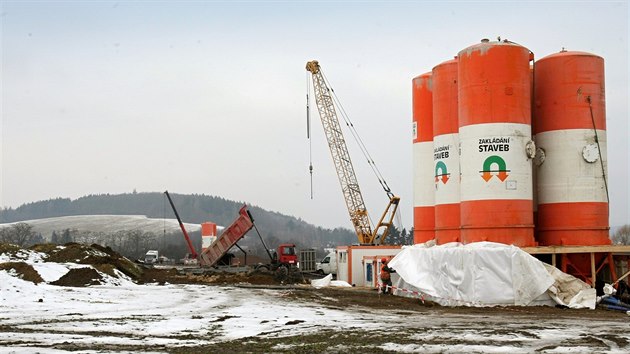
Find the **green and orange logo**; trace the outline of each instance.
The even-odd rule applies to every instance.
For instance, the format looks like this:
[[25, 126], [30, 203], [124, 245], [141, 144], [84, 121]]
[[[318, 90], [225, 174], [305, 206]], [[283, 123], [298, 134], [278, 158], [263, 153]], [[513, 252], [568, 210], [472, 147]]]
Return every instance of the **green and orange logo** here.
[[435, 183], [438, 183], [440, 179], [445, 185], [449, 179], [450, 173], [447, 172], [447, 168], [445, 163], [443, 161], [439, 161], [436, 163], [435, 170]]
[[[482, 173], [481, 176], [487, 183], [495, 174], [501, 182], [505, 181], [509, 175], [510, 170], [506, 170], [506, 162], [502, 157], [495, 155], [487, 157], [483, 164], [483, 170], [478, 172]], [[496, 165], [496, 170], [491, 168]]]

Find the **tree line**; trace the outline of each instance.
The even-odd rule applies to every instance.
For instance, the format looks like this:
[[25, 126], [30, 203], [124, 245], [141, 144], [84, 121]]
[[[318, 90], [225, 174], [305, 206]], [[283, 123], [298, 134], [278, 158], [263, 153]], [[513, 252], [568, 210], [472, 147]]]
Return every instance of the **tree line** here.
[[[0, 228], [0, 243], [9, 243], [24, 247], [28, 247], [36, 244], [47, 243], [62, 245], [69, 243], [97, 244], [108, 247], [130, 259], [142, 259], [147, 250], [158, 250], [160, 254], [175, 260], [182, 260], [189, 252], [187, 246], [181, 233], [166, 233], [160, 234], [139, 230], [127, 230], [110, 233], [70, 228], [52, 231], [51, 235], [47, 237], [33, 230], [32, 226], [22, 221], [8, 227]], [[267, 255], [257, 235], [250, 231], [238, 244], [249, 254], [265, 259]], [[386, 244], [398, 244], [409, 245], [413, 243], [413, 232], [401, 231], [396, 228], [391, 228]], [[324, 256], [324, 248], [333, 247], [344, 243], [329, 242], [318, 247], [312, 247], [305, 243], [300, 243], [289, 240], [288, 242], [295, 243], [298, 249], [314, 248], [319, 256]], [[268, 247], [275, 248], [280, 244], [284, 242], [272, 234], [263, 236]], [[192, 232], [188, 234], [197, 252], [201, 249], [201, 236], [199, 232]], [[241, 252], [234, 249], [230, 252], [236, 253]]]
[[[0, 222], [4, 223], [63, 216], [86, 215], [145, 215], [150, 218], [174, 218], [174, 214], [163, 193], [139, 193], [89, 195], [73, 200], [66, 198], [58, 198], [25, 204], [17, 208], [0, 208]], [[127, 230], [114, 233], [107, 233], [90, 230], [78, 230], [71, 224], [46, 235], [33, 234], [32, 226], [19, 223], [20, 227], [2, 228], [0, 241], [24, 245], [45, 242], [64, 244], [69, 242], [96, 243], [110, 247], [128, 258], [140, 258], [150, 249], [156, 249], [170, 258], [183, 258], [188, 252], [186, 244], [181, 233], [166, 233], [158, 235], [141, 230]], [[298, 249], [315, 249], [318, 255], [324, 255], [324, 249], [344, 245], [357, 244], [357, 237], [354, 232], [345, 228], [328, 229], [310, 224], [299, 218], [260, 208], [256, 206], [247, 207], [254, 217], [258, 229], [261, 233], [268, 247], [275, 248], [282, 243], [295, 243]], [[190, 223], [214, 222], [219, 225], [228, 226], [236, 217], [240, 208], [244, 203], [202, 194], [185, 195], [170, 193], [183, 222]], [[251, 254], [266, 258], [267, 256], [257, 235], [251, 231], [239, 244]], [[413, 232], [403, 229], [391, 228], [386, 244], [413, 244]], [[189, 232], [196, 250], [201, 249], [201, 237], [199, 232]]]

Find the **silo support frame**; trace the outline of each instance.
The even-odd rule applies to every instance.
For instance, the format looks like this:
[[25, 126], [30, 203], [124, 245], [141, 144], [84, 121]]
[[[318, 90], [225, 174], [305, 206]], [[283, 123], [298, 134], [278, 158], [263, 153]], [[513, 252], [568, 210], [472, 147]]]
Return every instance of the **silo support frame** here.
[[[597, 276], [608, 265], [613, 283], [618, 280], [617, 272], [615, 268], [615, 259], [628, 262], [628, 266], [630, 269], [630, 246], [620, 245], [604, 245], [602, 246], [552, 246], [522, 247], [521, 249], [526, 252], [533, 255], [550, 255], [553, 266], [557, 267], [564, 272], [581, 278], [590, 285], [594, 287]], [[589, 266], [586, 267], [571, 259], [577, 256], [587, 256], [589, 261]], [[558, 256], [560, 256], [560, 267], [557, 266]]]

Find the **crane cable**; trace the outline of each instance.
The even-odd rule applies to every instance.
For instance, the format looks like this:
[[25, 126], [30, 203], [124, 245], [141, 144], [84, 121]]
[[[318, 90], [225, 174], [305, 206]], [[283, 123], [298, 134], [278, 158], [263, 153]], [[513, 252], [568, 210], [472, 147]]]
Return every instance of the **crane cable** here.
[[309, 144], [309, 162], [310, 184], [310, 195], [311, 201], [313, 198], [313, 176], [312, 153], [312, 144], [311, 133], [310, 110], [310, 102], [309, 98], [310, 88], [310, 77], [307, 71], [306, 78], [306, 106], [307, 128], [307, 137]]
[[358, 145], [360, 149], [385, 192], [389, 198], [395, 197], [384, 178], [364, 143], [342, 105], [330, 83], [326, 76], [321, 72], [327, 86], [332, 94], [331, 96], [337, 106], [344, 121]]
[[[320, 70], [323, 78], [330, 92], [334, 102], [339, 109], [339, 112], [345, 123], [359, 147], [380, 184], [390, 200], [395, 196], [391, 190], [367, 148], [354, 125], [350, 119], [339, 99], [334, 91], [330, 82], [321, 69]], [[398, 225], [402, 225], [402, 219], [400, 213], [400, 209], [396, 209], [395, 222]], [[374, 223], [370, 216], [368, 215], [371, 224], [374, 225]]]

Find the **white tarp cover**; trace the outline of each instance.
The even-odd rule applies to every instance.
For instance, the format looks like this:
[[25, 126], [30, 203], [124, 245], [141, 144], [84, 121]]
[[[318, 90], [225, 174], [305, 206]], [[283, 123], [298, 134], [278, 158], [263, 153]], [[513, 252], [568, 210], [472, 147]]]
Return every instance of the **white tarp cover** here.
[[489, 242], [478, 242], [469, 244], [452, 243], [438, 246], [424, 245], [417, 245], [405, 247], [389, 262], [389, 266], [396, 270], [402, 281], [398, 283], [402, 289], [405, 285], [412, 290], [418, 290], [428, 296], [430, 300], [448, 306], [457, 306], [534, 305], [550, 298], [546, 291], [556, 282], [543, 263], [515, 246]]
[[596, 303], [596, 290], [581, 280], [563, 272], [551, 265], [543, 263], [547, 270], [556, 282], [549, 288], [547, 292], [552, 299], [557, 303], [572, 308], [586, 308], [595, 309]]
[[335, 287], [351, 287], [353, 286], [344, 281], [334, 280], [332, 280], [332, 274], [328, 274], [326, 277], [319, 279], [313, 279], [311, 280], [311, 284], [313, 287], [318, 289], [321, 288], [330, 286]]

